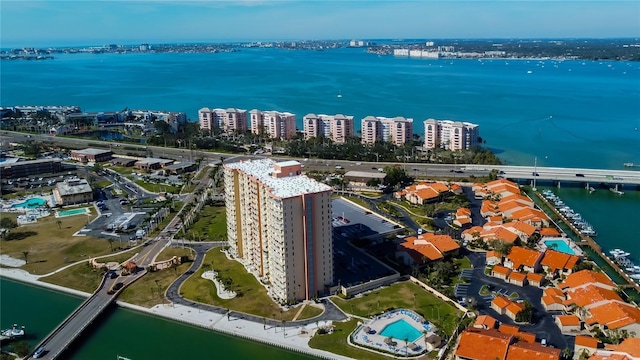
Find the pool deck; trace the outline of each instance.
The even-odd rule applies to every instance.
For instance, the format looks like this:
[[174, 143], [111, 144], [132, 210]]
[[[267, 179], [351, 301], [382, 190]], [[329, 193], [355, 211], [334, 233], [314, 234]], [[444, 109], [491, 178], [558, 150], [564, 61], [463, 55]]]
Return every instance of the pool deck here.
[[[541, 251], [545, 251], [548, 248], [545, 242], [548, 241], [564, 241], [567, 245], [574, 253], [570, 255], [584, 256], [584, 251], [574, 242], [570, 239], [565, 237], [546, 237], [548, 238], [543, 238], [539, 241], [538, 246]], [[551, 249], [557, 251], [564, 252], [558, 249]]]
[[[411, 357], [420, 355], [425, 353], [428, 349], [425, 339], [429, 336], [436, 333], [436, 327], [411, 310], [399, 309], [378, 316], [360, 325], [352, 334], [352, 341], [357, 345], [361, 345], [395, 355], [407, 356]], [[399, 320], [404, 320], [417, 330], [423, 334], [405, 347], [404, 339], [392, 339], [396, 344], [388, 344], [389, 338], [380, 334], [384, 328]], [[369, 333], [364, 329], [369, 327], [368, 331], [376, 333]], [[428, 330], [424, 327], [428, 324]], [[415, 348], [416, 344], [419, 347]]]

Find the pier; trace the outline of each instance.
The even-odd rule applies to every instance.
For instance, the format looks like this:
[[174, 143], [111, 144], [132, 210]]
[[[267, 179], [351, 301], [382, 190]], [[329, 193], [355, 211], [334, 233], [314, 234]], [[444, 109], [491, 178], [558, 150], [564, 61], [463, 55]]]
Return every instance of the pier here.
[[580, 239], [580, 241], [576, 241], [577, 244], [583, 246], [588, 246], [597, 254], [620, 276], [628, 283], [620, 286], [624, 288], [634, 289], [640, 293], [640, 285], [628, 276], [617, 264], [604, 254], [600, 245], [592, 238], [583, 234], [562, 214], [556, 209], [556, 207], [537, 191], [534, 191], [537, 197], [559, 217], [565, 225], [567, 225]]

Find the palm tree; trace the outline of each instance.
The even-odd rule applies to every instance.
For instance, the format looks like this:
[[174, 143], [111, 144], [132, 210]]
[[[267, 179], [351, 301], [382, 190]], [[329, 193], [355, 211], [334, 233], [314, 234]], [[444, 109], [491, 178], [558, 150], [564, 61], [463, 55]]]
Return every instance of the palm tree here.
[[29, 251], [23, 251], [22, 253], [24, 257], [25, 261], [25, 263], [28, 263], [28, 259]]
[[61, 220], [57, 220], [56, 223], [58, 226], [60, 230], [61, 228], [62, 221]]
[[107, 239], [108, 241], [110, 246], [111, 252], [115, 251], [113, 249], [113, 244], [115, 240], [113, 238], [109, 238]]

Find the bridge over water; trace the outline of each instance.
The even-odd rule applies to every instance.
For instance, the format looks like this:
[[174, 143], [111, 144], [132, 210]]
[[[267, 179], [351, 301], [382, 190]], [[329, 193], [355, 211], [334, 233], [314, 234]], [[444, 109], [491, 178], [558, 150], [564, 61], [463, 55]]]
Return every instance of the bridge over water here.
[[626, 185], [640, 185], [640, 171], [628, 170], [615, 170], [576, 168], [546, 167], [533, 166], [477, 165], [460, 165], [460, 168], [465, 171], [489, 171], [493, 169], [500, 171], [500, 176], [505, 178], [514, 179], [529, 180], [533, 181], [534, 177], [537, 181], [570, 182], [578, 182], [586, 184], [606, 184], [612, 187]]

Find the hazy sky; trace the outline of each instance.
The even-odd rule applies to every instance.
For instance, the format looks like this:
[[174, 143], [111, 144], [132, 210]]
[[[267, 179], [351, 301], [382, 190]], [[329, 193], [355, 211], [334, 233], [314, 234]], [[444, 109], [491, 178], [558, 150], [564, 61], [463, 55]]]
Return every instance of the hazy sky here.
[[108, 43], [136, 44], [142, 42], [146, 43], [245, 40], [265, 40], [410, 38], [493, 38], [640, 37], [640, 1], [508, 1], [428, 1], [325, 0], [273, 1], [201, 1], [193, 2], [171, 1], [77, 1], [55, 0], [44, 1], [2, 0], [0, 4], [0, 47], [74, 45], [100, 45]]

